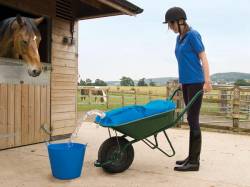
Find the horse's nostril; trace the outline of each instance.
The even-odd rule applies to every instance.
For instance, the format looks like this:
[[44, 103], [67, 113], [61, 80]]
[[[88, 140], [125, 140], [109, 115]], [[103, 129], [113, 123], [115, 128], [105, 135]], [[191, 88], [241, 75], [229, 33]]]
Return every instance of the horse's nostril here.
[[39, 75], [41, 72], [42, 71], [38, 70], [35, 69], [31, 72], [35, 75]]

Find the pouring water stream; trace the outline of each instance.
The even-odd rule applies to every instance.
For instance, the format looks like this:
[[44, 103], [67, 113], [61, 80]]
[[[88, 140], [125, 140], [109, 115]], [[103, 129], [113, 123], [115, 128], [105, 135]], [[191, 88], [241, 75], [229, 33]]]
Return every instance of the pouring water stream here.
[[73, 138], [76, 138], [81, 127], [84, 121], [85, 122], [88, 118], [88, 117], [96, 115], [94, 116], [101, 116], [99, 117], [103, 118], [105, 117], [105, 113], [103, 111], [97, 110], [91, 110], [87, 112], [86, 113], [83, 117], [81, 123], [80, 121], [71, 135], [69, 139], [68, 146], [70, 147], [72, 144]]

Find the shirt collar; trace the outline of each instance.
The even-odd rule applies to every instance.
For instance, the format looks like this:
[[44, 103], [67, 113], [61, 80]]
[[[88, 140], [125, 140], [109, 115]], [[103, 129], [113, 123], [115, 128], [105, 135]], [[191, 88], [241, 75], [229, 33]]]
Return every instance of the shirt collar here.
[[183, 37], [181, 38], [183, 39], [180, 39], [180, 35], [178, 35], [178, 40], [176, 40], [180, 43], [184, 40], [190, 31], [193, 30], [192, 27], [189, 27], [189, 31], [185, 33]]

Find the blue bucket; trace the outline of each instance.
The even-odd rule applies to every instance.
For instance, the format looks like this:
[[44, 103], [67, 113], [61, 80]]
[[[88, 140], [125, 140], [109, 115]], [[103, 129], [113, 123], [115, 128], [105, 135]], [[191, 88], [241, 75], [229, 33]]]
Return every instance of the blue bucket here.
[[73, 143], [61, 143], [57, 144], [49, 144], [48, 146], [48, 150], [51, 168], [53, 176], [59, 179], [73, 179], [79, 177], [80, 177], [83, 165], [84, 156], [85, 154], [86, 146], [85, 144]]

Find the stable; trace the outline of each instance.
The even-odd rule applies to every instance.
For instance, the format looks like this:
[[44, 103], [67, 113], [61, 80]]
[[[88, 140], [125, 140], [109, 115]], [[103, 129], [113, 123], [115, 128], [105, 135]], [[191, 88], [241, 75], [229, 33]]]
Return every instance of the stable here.
[[[78, 70], [78, 21], [81, 20], [120, 15], [135, 15], [140, 13], [144, 10], [125, 0], [45, 0], [41, 1], [19, 0], [0, 0], [0, 21], [10, 17], [14, 17], [18, 14], [25, 17], [36, 18], [43, 16], [45, 19], [38, 27], [42, 38], [39, 49], [40, 58], [43, 65], [43, 71], [38, 77], [30, 77], [22, 59], [16, 59], [0, 57], [0, 149], [10, 148], [25, 145], [43, 142], [49, 139], [60, 139], [69, 137], [76, 125], [77, 117], [77, 92]], [[45, 132], [51, 132], [50, 134]]]

